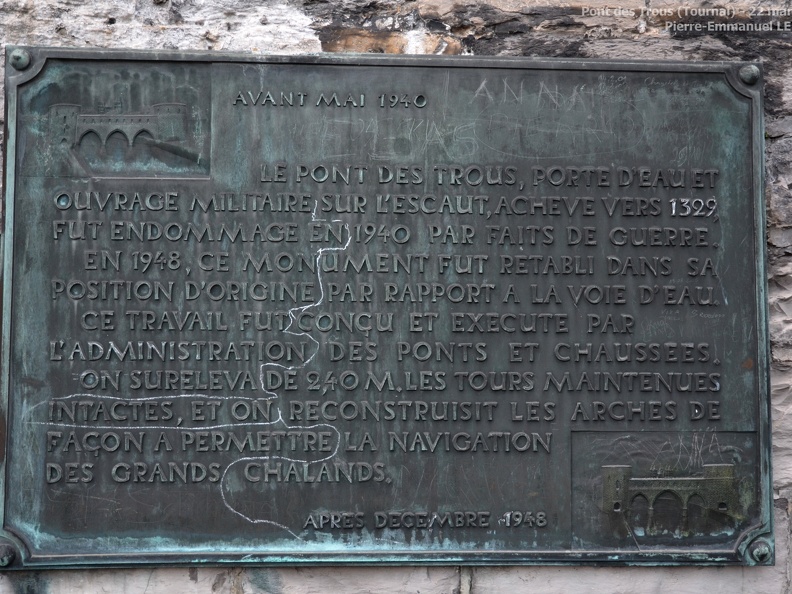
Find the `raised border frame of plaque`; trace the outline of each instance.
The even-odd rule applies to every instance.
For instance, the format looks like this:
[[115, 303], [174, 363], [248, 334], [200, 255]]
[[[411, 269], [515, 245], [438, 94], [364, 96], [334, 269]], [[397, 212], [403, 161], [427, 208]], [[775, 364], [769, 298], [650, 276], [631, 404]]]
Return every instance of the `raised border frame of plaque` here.
[[773, 564], [764, 226], [762, 71], [754, 64], [363, 56], [287, 56], [7, 47], [3, 229], [2, 418], [0, 567], [16, 569], [167, 564]]

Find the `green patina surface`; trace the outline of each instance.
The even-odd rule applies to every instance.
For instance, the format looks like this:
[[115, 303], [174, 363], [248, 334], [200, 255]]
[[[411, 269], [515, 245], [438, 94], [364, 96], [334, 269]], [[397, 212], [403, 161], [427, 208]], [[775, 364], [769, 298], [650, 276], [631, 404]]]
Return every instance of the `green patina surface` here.
[[767, 373], [760, 73], [751, 65], [362, 57], [261, 59], [248, 56], [18, 48], [8, 52], [2, 367], [3, 411], [7, 426], [3, 475], [4, 563], [10, 568], [144, 564], [459, 563], [767, 564], [773, 562]]

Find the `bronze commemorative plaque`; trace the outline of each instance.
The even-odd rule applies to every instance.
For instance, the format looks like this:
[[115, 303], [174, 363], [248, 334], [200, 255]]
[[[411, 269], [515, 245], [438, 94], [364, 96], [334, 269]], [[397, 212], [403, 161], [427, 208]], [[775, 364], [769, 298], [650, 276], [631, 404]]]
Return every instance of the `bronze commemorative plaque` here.
[[287, 57], [19, 48], [7, 48], [2, 381], [4, 425], [1, 564], [10, 568], [169, 563], [773, 563], [763, 242], [761, 72], [755, 65], [371, 57]]

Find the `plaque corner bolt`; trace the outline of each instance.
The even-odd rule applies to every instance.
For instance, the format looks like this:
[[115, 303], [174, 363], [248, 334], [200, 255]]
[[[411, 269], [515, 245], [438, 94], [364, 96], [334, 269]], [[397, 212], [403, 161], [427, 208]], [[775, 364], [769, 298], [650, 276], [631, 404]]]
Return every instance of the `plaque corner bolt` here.
[[756, 65], [750, 64], [744, 66], [740, 68], [739, 73], [740, 78], [744, 83], [748, 85], [752, 85], [756, 83], [759, 79], [761, 74], [759, 69]]
[[7, 567], [12, 564], [16, 557], [16, 552], [12, 545], [4, 544], [0, 546], [0, 567]]
[[759, 564], [766, 564], [772, 559], [772, 551], [769, 543], [761, 539], [753, 543], [750, 547], [750, 554], [752, 559]]
[[26, 69], [30, 65], [31, 59], [30, 53], [26, 50], [19, 48], [12, 51], [9, 57], [10, 64], [15, 69], [21, 71]]

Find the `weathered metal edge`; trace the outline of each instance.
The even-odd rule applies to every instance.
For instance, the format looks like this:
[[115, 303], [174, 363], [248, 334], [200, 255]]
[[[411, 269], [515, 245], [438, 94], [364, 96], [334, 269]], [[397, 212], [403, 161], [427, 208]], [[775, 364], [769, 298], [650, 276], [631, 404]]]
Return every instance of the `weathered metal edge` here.
[[[18, 48], [30, 53], [35, 67], [24, 73], [27, 65], [13, 76], [12, 68], [6, 59], [5, 83], [4, 218], [2, 264], [2, 355], [0, 359], [0, 414], [5, 421], [8, 410], [11, 318], [8, 314], [12, 276], [13, 244], [8, 230], [13, 228], [15, 177], [7, 165], [16, 161], [16, 93], [19, 86], [35, 78], [48, 58], [92, 60], [233, 62], [285, 64], [317, 64], [528, 69], [678, 72], [724, 73], [734, 91], [751, 99], [753, 185], [755, 213], [755, 253], [757, 260], [756, 296], [757, 300], [757, 338], [761, 395], [759, 399], [759, 439], [763, 462], [761, 470], [761, 525], [745, 533], [740, 543], [732, 550], [690, 551], [686, 549], [641, 552], [613, 550], [586, 552], [567, 550], [534, 552], [528, 560], [525, 551], [476, 552], [472, 551], [411, 552], [383, 554], [379, 552], [278, 554], [223, 553], [205, 554], [168, 553], [124, 555], [105, 554], [86, 556], [78, 563], [71, 557], [49, 556], [44, 557], [30, 556], [17, 538], [4, 529], [0, 535], [8, 540], [0, 544], [0, 566], [9, 569], [39, 569], [207, 564], [298, 565], [309, 563], [320, 565], [402, 565], [406, 564], [439, 565], [457, 564], [472, 565], [655, 565], [659, 566], [740, 564], [747, 565], [771, 565], [774, 561], [771, 468], [767, 288], [765, 280], [766, 244], [764, 240], [765, 219], [764, 192], [764, 133], [761, 84], [750, 90], [735, 82], [737, 69], [751, 64], [742, 62], [688, 62], [608, 61], [509, 57], [483, 58], [421, 56], [370, 56], [361, 54], [290, 56], [263, 56], [248, 54], [210, 54], [194, 52], [139, 50], [93, 50], [23, 46], [6, 46], [6, 57]], [[0, 458], [0, 519], [3, 523], [8, 486], [5, 479], [7, 450]], [[769, 544], [770, 556], [759, 561], [755, 556], [756, 542]], [[6, 443], [7, 433], [0, 424], [0, 438]]]
[[[740, 564], [740, 554], [733, 550], [714, 549], [706, 552], [698, 551], [694, 553], [683, 549], [666, 549], [661, 551], [646, 551], [639, 555], [618, 550], [606, 550], [594, 552], [557, 550], [538, 552], [530, 559], [525, 559], [525, 551], [492, 551], [393, 552], [384, 553], [377, 551], [350, 554], [338, 553], [281, 553], [213, 554], [197, 552], [193, 554], [181, 553], [161, 553], [154, 556], [139, 553], [130, 555], [104, 554], [85, 556], [79, 567], [115, 567], [200, 564], [219, 566], [232, 564], [249, 565], [283, 565], [298, 566], [307, 563], [322, 565], [342, 564], [347, 565], [469, 565], [473, 566], [508, 565], [539, 565], [638, 566], [650, 564], [659, 566]], [[58, 556], [35, 557], [36, 565], [27, 567], [47, 569], [72, 567], [75, 563], [72, 556]]]
[[752, 157], [752, 187], [754, 214], [754, 244], [753, 249], [757, 265], [755, 282], [757, 350], [757, 381], [759, 392], [757, 402], [758, 436], [761, 464], [759, 471], [760, 524], [744, 532], [737, 546], [745, 565], [774, 565], [775, 553], [772, 479], [771, 410], [768, 294], [766, 265], [767, 257], [764, 154], [763, 72], [760, 65], [746, 64], [726, 72], [726, 78], [734, 91], [750, 100]]
[[698, 62], [672, 61], [665, 62], [634, 60], [608, 60], [503, 56], [493, 57], [461, 56], [407, 55], [335, 54], [270, 55], [233, 52], [221, 52], [213, 53], [193, 51], [162, 50], [91, 49], [7, 45], [6, 54], [18, 49], [29, 52], [33, 66], [37, 63], [39, 58], [77, 59], [84, 60], [171, 61], [268, 63], [275, 64], [318, 64], [400, 66], [406, 67], [421, 66], [516, 69], [526, 69], [582, 70], [586, 69], [670, 72], [724, 72], [730, 68], [751, 63], [728, 61]]
[[[12, 69], [9, 63], [11, 51], [8, 47], [4, 80], [5, 97], [4, 142], [3, 152], [4, 160], [2, 219], [2, 234], [0, 264], [2, 268], [0, 304], [2, 311], [0, 347], [3, 351], [0, 355], [0, 441], [2, 439], [0, 457], [0, 525], [3, 529], [0, 533], [0, 568], [4, 568], [21, 559], [25, 551], [20, 541], [5, 529], [5, 502], [8, 495], [8, 485], [6, 479], [8, 452], [9, 397], [11, 317], [10, 312], [12, 279], [13, 237], [10, 231], [13, 227], [14, 211], [15, 176], [9, 164], [15, 162], [16, 154], [17, 104], [16, 83], [10, 81]], [[7, 93], [9, 88], [13, 89], [11, 93]]]
[[[760, 530], [753, 534], [754, 539], [747, 543], [744, 552], [746, 563], [774, 565], [775, 558], [772, 465], [772, 428], [770, 374], [769, 319], [767, 263], [765, 180], [765, 169], [764, 165], [765, 143], [763, 93], [763, 75], [759, 67], [759, 78], [750, 90], [753, 128], [752, 146], [753, 184], [755, 219], [755, 252], [757, 260], [756, 284], [757, 288], [757, 327], [759, 388], [759, 434], [762, 465], [760, 469], [760, 484], [761, 518], [767, 530], [763, 535]], [[761, 559], [766, 544], [769, 548], [769, 558]]]

